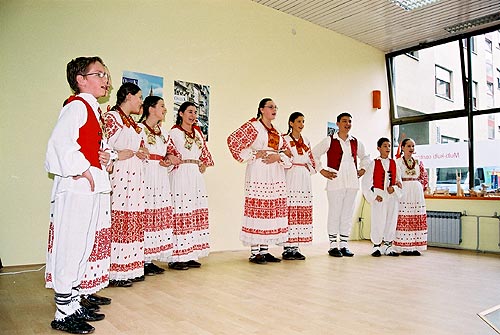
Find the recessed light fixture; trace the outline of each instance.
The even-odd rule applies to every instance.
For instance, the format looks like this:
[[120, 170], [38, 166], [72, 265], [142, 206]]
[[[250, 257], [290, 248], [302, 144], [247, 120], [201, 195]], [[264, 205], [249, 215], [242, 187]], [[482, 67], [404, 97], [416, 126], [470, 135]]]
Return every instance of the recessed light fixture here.
[[454, 33], [462, 31], [478, 26], [496, 21], [500, 21], [500, 13], [494, 13], [496, 14], [492, 14], [477, 18], [467, 21], [460, 23], [444, 28], [447, 32], [452, 33]]
[[397, 5], [407, 11], [413, 10], [428, 5], [432, 4], [440, 0], [391, 0], [389, 1]]

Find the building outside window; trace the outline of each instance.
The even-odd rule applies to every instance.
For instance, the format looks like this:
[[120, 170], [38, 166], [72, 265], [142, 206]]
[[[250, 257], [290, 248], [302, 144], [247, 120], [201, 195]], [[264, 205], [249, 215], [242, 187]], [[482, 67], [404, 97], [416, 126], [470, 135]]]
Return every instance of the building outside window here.
[[[468, 188], [480, 189], [483, 185], [491, 189], [491, 176], [500, 173], [500, 101], [495, 101], [494, 96], [495, 86], [500, 90], [500, 47], [491, 48], [491, 52], [478, 52], [468, 60], [466, 48], [460, 48], [458, 40], [426, 48], [419, 49], [419, 62], [412, 61], [407, 55], [394, 53], [386, 56], [388, 66], [390, 70], [389, 86], [394, 98], [394, 104], [391, 108], [392, 113], [391, 120], [395, 148], [404, 138], [411, 137], [416, 141], [416, 157], [421, 159], [429, 173], [430, 190], [446, 189], [452, 194], [456, 192], [456, 174], [461, 171], [463, 188], [468, 195]], [[500, 46], [500, 30], [493, 33], [478, 35], [471, 38], [471, 48], [481, 50], [490, 50], [490, 45]], [[470, 110], [466, 93], [472, 91]], [[472, 87], [468, 87], [470, 81], [466, 78], [470, 78]], [[464, 68], [466, 73], [462, 74]], [[473, 158], [469, 159], [471, 153]]]

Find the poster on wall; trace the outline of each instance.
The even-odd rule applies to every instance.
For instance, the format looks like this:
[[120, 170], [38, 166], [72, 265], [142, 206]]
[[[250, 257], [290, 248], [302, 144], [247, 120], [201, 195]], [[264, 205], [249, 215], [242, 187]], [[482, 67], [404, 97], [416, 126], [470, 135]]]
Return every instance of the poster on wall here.
[[122, 80], [122, 84], [126, 82], [131, 82], [137, 85], [141, 88], [143, 99], [147, 96], [158, 96], [163, 98], [163, 77], [156, 76], [148, 74], [141, 73], [129, 71], [123, 71]]
[[335, 122], [327, 122], [327, 136], [330, 136], [336, 133], [339, 129]]
[[205, 141], [208, 141], [209, 123], [209, 107], [210, 87], [205, 85], [183, 81], [175, 80], [174, 83], [174, 93], [173, 97], [174, 101], [174, 124], [176, 118], [177, 112], [182, 103], [188, 101], [195, 104], [197, 111], [197, 123], [202, 131]]

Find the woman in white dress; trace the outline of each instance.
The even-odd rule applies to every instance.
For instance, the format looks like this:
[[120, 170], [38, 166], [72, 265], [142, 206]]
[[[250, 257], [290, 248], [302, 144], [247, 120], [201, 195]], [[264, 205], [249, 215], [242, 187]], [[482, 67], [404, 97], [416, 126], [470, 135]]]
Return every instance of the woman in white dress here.
[[171, 255], [173, 246], [173, 217], [170, 185], [168, 173], [168, 167], [180, 161], [177, 157], [167, 154], [167, 146], [170, 141], [169, 134], [163, 134], [160, 125], [164, 118], [167, 111], [163, 98], [156, 96], [149, 96], [144, 99], [143, 106], [143, 113], [139, 121], [139, 126], [143, 129], [142, 134], [144, 145], [149, 150], [149, 155], [144, 165], [144, 191], [145, 195], [144, 202], [145, 209], [144, 216], [144, 252], [145, 260], [144, 269], [145, 275], [163, 274], [164, 270], [152, 262], [154, 260], [166, 262]]
[[139, 87], [132, 83], [125, 83], [118, 89], [116, 105], [104, 115], [105, 127], [109, 145], [118, 152], [118, 160], [114, 162], [110, 179], [112, 187], [111, 206], [111, 251], [110, 286], [121, 287], [130, 287], [133, 281], [143, 280], [144, 276], [144, 229], [143, 224], [144, 200], [143, 160], [147, 157], [148, 151], [143, 145], [141, 132], [142, 128], [132, 119], [131, 114], [139, 114], [142, 106], [142, 93]]
[[177, 270], [186, 270], [190, 268], [199, 268], [202, 264], [198, 262], [199, 258], [209, 256], [209, 229], [208, 206], [208, 196], [203, 175], [207, 167], [215, 165], [206, 145], [200, 128], [196, 126], [197, 116], [196, 106], [191, 102], [184, 102], [179, 108], [176, 123], [169, 132], [172, 143], [168, 150], [180, 159], [180, 164], [175, 165], [170, 174], [170, 182], [173, 205], [174, 237], [173, 253], [169, 260], [169, 268]]
[[395, 250], [405, 256], [420, 256], [422, 251], [427, 249], [427, 222], [424, 192], [428, 185], [428, 178], [427, 173], [422, 163], [413, 157], [415, 147], [415, 143], [412, 139], [408, 138], [401, 142], [401, 149], [403, 153], [396, 161], [398, 172], [402, 179], [402, 185], [403, 195], [399, 202], [399, 209], [395, 240], [393, 244]]
[[273, 127], [272, 122], [276, 117], [278, 107], [271, 98], [265, 98], [260, 101], [257, 112], [257, 117], [250, 120], [232, 133], [227, 139], [228, 147], [233, 157], [238, 161], [247, 163], [245, 178], [245, 197], [244, 212], [240, 239], [244, 245], [251, 247], [251, 255], [249, 261], [256, 264], [265, 264], [269, 262], [278, 262], [282, 261], [268, 252], [269, 244], [280, 244], [286, 242], [288, 237], [288, 215], [285, 167], [291, 167], [291, 159], [284, 153], [290, 148], [282, 135]]
[[304, 115], [299, 112], [293, 112], [290, 116], [288, 121], [289, 127], [287, 134], [284, 137], [290, 147], [293, 162], [291, 167], [285, 170], [286, 176], [288, 211], [288, 240], [283, 244], [284, 250], [282, 257], [285, 260], [304, 260], [305, 256], [299, 251], [299, 244], [311, 244], [313, 235], [312, 196], [311, 175], [315, 173], [316, 164], [312, 155], [311, 146], [309, 140], [301, 135], [304, 125]]

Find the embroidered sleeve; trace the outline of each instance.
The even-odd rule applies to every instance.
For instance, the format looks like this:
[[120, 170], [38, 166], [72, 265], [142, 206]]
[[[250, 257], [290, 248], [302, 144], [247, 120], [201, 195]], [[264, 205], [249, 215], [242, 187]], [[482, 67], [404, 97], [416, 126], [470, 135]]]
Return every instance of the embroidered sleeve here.
[[258, 132], [249, 120], [243, 125], [228, 136], [227, 141], [228, 147], [232, 155], [237, 161], [241, 162], [245, 161], [245, 158], [241, 156], [242, 151], [250, 147], [257, 137]]
[[[203, 138], [203, 136], [201, 136], [202, 140], [202, 146], [201, 151], [200, 160], [204, 165], [208, 167], [210, 166], [214, 166], [214, 163], [210, 152], [209, 151], [205, 141]], [[201, 133], [201, 129], [200, 131], [200, 135], [202, 135]]]
[[427, 172], [424, 167], [421, 161], [418, 161], [420, 173], [418, 178], [419, 182], [422, 184], [424, 191], [428, 186], [428, 177]]
[[123, 127], [120, 123], [118, 123], [115, 117], [112, 113], [105, 113], [103, 119], [104, 117], [104, 123], [106, 134], [109, 140], [117, 131]]
[[172, 155], [180, 159], [182, 159], [182, 156], [175, 146], [170, 136], [168, 136], [167, 141], [167, 155]]

